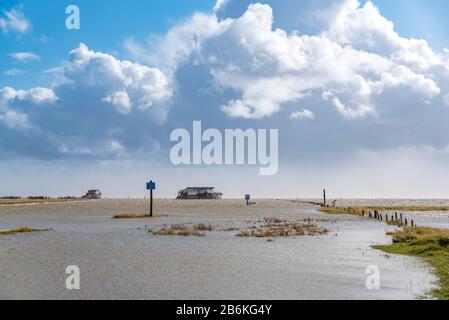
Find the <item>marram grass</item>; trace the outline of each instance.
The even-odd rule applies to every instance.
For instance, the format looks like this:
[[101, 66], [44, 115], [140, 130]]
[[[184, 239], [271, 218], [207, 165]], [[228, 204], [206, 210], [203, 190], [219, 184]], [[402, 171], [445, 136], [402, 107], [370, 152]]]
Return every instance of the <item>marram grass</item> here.
[[418, 227], [408, 227], [389, 233], [393, 238], [393, 244], [389, 245], [374, 246], [374, 248], [388, 253], [406, 255], [420, 257], [429, 263], [438, 279], [438, 287], [433, 290], [433, 296], [438, 299], [443, 300], [449, 300], [449, 230], [441, 229]]

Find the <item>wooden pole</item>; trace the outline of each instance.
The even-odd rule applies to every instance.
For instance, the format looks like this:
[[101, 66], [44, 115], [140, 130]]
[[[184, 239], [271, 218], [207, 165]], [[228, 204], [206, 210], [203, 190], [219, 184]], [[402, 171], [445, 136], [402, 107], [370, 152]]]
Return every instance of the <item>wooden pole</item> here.
[[151, 188], [150, 193], [150, 217], [153, 217], [153, 191]]
[[323, 205], [325, 208], [326, 204], [326, 191], [327, 190], [323, 189]]

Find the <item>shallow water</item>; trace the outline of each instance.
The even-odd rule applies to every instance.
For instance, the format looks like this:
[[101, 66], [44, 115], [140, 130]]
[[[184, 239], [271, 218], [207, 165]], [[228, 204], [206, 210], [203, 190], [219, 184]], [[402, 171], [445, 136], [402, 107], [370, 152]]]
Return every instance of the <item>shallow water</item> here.
[[[389, 255], [371, 248], [374, 244], [388, 244], [391, 240], [384, 233], [392, 228], [376, 221], [350, 216], [337, 216], [321, 214], [311, 208], [286, 201], [264, 200], [249, 208], [240, 200], [206, 201], [188, 201], [156, 200], [155, 216], [151, 219], [115, 220], [110, 218], [115, 214], [148, 212], [148, 202], [143, 200], [100, 200], [102, 201], [10, 206], [0, 207], [0, 230], [20, 227], [53, 228], [47, 232], [0, 237], [0, 299], [237, 299], [410, 299], [421, 298], [430, 290], [435, 279], [430, 273], [427, 265], [420, 260], [412, 257]], [[331, 230], [330, 235], [315, 237], [278, 238], [271, 242], [266, 239], [235, 237], [236, 232], [208, 232], [206, 237], [180, 237], [158, 236], [148, 233], [145, 229], [156, 229], [165, 224], [210, 224], [222, 228], [232, 226], [242, 227], [267, 216], [295, 219], [313, 218], [317, 224]], [[81, 291], [70, 291], [65, 288], [65, 268], [69, 265], [78, 265], [81, 271]], [[366, 277], [365, 270], [371, 264], [380, 268], [380, 290], [368, 290], [365, 285]]]
[[[353, 207], [360, 206], [449, 206], [449, 200], [445, 199], [377, 199], [363, 200], [358, 199], [356, 200], [337, 200], [337, 206], [345, 207], [349, 206]], [[413, 220], [416, 225], [424, 227], [441, 228], [449, 229], [449, 211], [441, 212], [436, 211], [428, 212], [410, 212], [398, 211], [398, 213], [402, 213], [403, 217], [409, 221]], [[396, 212], [383, 212], [391, 217]]]

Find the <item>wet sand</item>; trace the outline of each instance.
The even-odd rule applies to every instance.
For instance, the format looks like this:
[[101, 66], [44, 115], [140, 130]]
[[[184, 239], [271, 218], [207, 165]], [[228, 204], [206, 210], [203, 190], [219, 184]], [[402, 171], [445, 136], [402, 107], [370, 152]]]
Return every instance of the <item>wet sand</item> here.
[[[53, 228], [47, 232], [0, 237], [0, 299], [414, 299], [426, 297], [435, 280], [426, 264], [417, 258], [391, 255], [372, 249], [371, 245], [391, 243], [385, 232], [394, 228], [382, 223], [354, 216], [321, 214], [312, 208], [285, 200], [258, 200], [256, 205], [247, 207], [243, 200], [193, 201], [157, 200], [155, 204], [156, 217], [149, 219], [111, 219], [114, 214], [140, 214], [148, 212], [148, 200], [103, 200], [99, 201], [4, 206], [0, 207], [0, 230], [22, 227]], [[156, 236], [145, 230], [159, 228], [166, 224], [211, 224], [219, 228], [234, 227], [241, 228], [264, 217], [276, 217], [289, 220], [312, 218], [317, 225], [332, 230], [327, 236], [278, 238], [272, 241], [262, 238], [240, 238], [235, 236], [236, 232], [208, 232], [205, 237]], [[81, 271], [81, 290], [70, 291], [65, 288], [65, 268], [69, 265], [78, 265]], [[367, 276], [364, 271], [372, 264], [380, 268], [381, 290], [367, 290], [365, 283]]]

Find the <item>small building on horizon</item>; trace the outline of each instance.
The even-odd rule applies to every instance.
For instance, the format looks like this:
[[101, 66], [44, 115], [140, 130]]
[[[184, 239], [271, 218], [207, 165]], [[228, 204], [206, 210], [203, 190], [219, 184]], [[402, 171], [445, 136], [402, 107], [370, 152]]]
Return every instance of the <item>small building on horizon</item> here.
[[177, 199], [185, 200], [188, 199], [201, 199], [208, 200], [206, 199], [215, 200], [221, 199], [223, 195], [222, 193], [218, 192], [214, 192], [215, 187], [189, 187], [179, 191], [178, 194]]
[[98, 190], [89, 190], [82, 198], [82, 199], [93, 200], [98, 200], [102, 198], [102, 195], [100, 191]]

